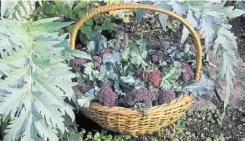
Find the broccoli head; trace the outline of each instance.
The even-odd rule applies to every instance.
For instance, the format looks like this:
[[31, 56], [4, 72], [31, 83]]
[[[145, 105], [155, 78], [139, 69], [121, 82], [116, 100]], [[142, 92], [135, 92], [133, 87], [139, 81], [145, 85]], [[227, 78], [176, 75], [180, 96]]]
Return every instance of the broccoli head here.
[[79, 88], [81, 92], [81, 93], [85, 94], [87, 92], [91, 89], [93, 89], [93, 86], [87, 85], [83, 85], [79, 87]]
[[102, 63], [102, 58], [98, 56], [93, 56], [92, 58], [95, 62], [95, 68], [99, 69]]
[[153, 103], [151, 102], [157, 99], [157, 97], [158, 97], [156, 92], [152, 92], [145, 88], [140, 88], [142, 89], [135, 89], [127, 94], [126, 93], [125, 99], [126, 105], [131, 106], [131, 107], [135, 105], [137, 103]]
[[114, 84], [113, 81], [107, 80], [103, 80], [105, 81], [100, 81], [99, 86], [100, 88], [104, 87], [108, 87], [112, 88]]
[[187, 81], [194, 78], [194, 73], [190, 65], [191, 64], [186, 63], [182, 65], [182, 67], [181, 76], [182, 80]]
[[73, 67], [80, 67], [84, 65], [85, 64], [85, 60], [80, 58], [75, 57], [74, 59], [70, 60], [70, 65]]
[[102, 50], [99, 55], [101, 57], [106, 54], [107, 54], [111, 53], [111, 49], [106, 48], [102, 49]]
[[166, 90], [168, 91], [163, 91], [159, 92], [158, 101], [159, 105], [170, 102], [171, 101], [174, 99], [175, 99], [176, 95], [174, 91], [172, 90]]
[[155, 70], [157, 71], [147, 72], [146, 72], [144, 77], [144, 81], [149, 83], [150, 86], [154, 86], [155, 87], [159, 86], [161, 79], [161, 74], [159, 70]]
[[99, 91], [96, 97], [96, 98], [100, 104], [106, 106], [110, 107], [115, 106], [116, 102], [116, 96], [115, 92], [113, 92], [112, 88], [108, 87], [102, 87]]

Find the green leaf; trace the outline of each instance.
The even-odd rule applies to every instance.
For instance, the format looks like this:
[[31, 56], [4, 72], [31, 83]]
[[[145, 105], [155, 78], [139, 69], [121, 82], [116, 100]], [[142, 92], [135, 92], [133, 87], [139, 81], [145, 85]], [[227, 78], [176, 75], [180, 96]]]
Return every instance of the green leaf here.
[[77, 14], [79, 18], [85, 17], [84, 16], [86, 13], [87, 12], [83, 10], [79, 10]]
[[[188, 12], [186, 20], [188, 21], [188, 23], [192, 25], [192, 27], [196, 28], [198, 26], [198, 22], [195, 18], [191, 9], [189, 9]], [[187, 38], [189, 34], [189, 30], [185, 27], [184, 27], [182, 32], [181, 43], [183, 44]]]
[[222, 59], [221, 66], [218, 77], [221, 78], [221, 77], [225, 77], [226, 83], [226, 93], [224, 103], [224, 107], [226, 107], [228, 103], [230, 96], [230, 91], [233, 86], [233, 82], [232, 81], [235, 76], [235, 74], [233, 70], [234, 67], [237, 67], [237, 59], [235, 53], [237, 50], [237, 45], [236, 38], [233, 33], [232, 34], [229, 30], [231, 29], [231, 25], [224, 25], [219, 29], [217, 38], [215, 41], [214, 49], [216, 50], [215, 54], [220, 55], [216, 52], [220, 52], [221, 54]]
[[243, 14], [245, 14], [245, 11], [240, 9], [234, 9], [234, 6], [229, 6], [227, 7], [223, 7], [217, 10], [220, 14], [221, 13], [227, 17], [231, 18], [231, 19], [241, 16]]
[[216, 37], [216, 35], [215, 31], [220, 27], [222, 20], [216, 17], [208, 15], [202, 15], [201, 19], [200, 28], [201, 28], [200, 31], [200, 36], [203, 38], [205, 38], [205, 48], [206, 52], [209, 51], [210, 48], [212, 44]]
[[186, 15], [187, 10], [188, 12], [188, 7], [185, 5], [183, 5], [176, 1], [173, 1], [166, 3], [172, 6], [172, 11], [176, 13], [181, 16]]
[[35, 1], [21, 1], [18, 0], [14, 1], [1, 1], [1, 18], [5, 18], [13, 20], [25, 21], [30, 19], [31, 17], [31, 16], [35, 10]]
[[89, 26], [93, 26], [93, 19], [88, 19], [90, 20], [86, 20], [88, 21], [84, 23]]
[[180, 68], [173, 67], [169, 69], [165, 68], [167, 69], [165, 69], [161, 84], [160, 83], [160, 87], [164, 89], [165, 90], [167, 90], [173, 88], [173, 86], [179, 78], [180, 76]]
[[[0, 114], [4, 119], [8, 116], [12, 120], [5, 131], [6, 134], [3, 140], [21, 140], [25, 141], [56, 140], [64, 133], [67, 125], [64, 124], [64, 118], [66, 115], [69, 119], [74, 120], [74, 114], [71, 106], [64, 102], [64, 98], [70, 101], [74, 97], [74, 93], [72, 89], [72, 83], [71, 79], [75, 77], [68, 66], [64, 63], [66, 58], [64, 55], [65, 50], [68, 45], [65, 39], [66, 35], [59, 36], [57, 32], [52, 33], [49, 27], [43, 28], [43, 30], [36, 30], [35, 32], [25, 29], [38, 27], [43, 24], [50, 25], [52, 21], [58, 18], [53, 18], [35, 22], [35, 24], [29, 23], [23, 24], [17, 21], [1, 20], [0, 23], [0, 40], [3, 41], [0, 47], [5, 46], [7, 53], [0, 51], [0, 69], [1, 75], [6, 75], [5, 80], [0, 82]], [[62, 24], [58, 24], [58, 26], [51, 28], [56, 29], [63, 26]], [[68, 55], [73, 56], [71, 51]]]
[[121, 58], [119, 52], [114, 52], [110, 54], [105, 54], [103, 57], [103, 62], [105, 63], [110, 62], [116, 65], [116, 63], [121, 61]]
[[31, 24], [34, 26], [40, 25], [44, 24], [51, 23], [60, 19], [60, 17], [54, 17], [50, 18], [47, 18], [36, 21]]
[[135, 23], [138, 24], [142, 21], [144, 13], [144, 10], [136, 10], [135, 15], [136, 13], [135, 19]]
[[88, 49], [91, 54], [99, 54], [103, 48], [107, 48], [107, 41], [105, 37], [101, 35], [101, 33], [99, 32], [97, 32], [93, 34], [92, 37], [91, 41], [88, 43]]
[[35, 21], [31, 27], [30, 25], [30, 33], [36, 35], [37, 33], [41, 34], [45, 32], [50, 32], [55, 31], [59, 29], [67, 26], [73, 23], [74, 22], [55, 22], [49, 23], [35, 24]]
[[73, 10], [75, 12], [78, 10], [85, 8], [90, 5], [90, 4], [94, 2], [95, 1], [81, 1], [77, 3]]
[[48, 14], [53, 15], [55, 13], [56, 9], [54, 4], [50, 3], [46, 6], [45, 10], [45, 14]]
[[78, 104], [80, 107], [89, 107], [90, 104], [93, 99], [94, 101], [96, 94], [97, 96], [98, 90], [99, 89], [95, 88], [93, 89], [92, 89], [85, 93], [85, 95], [78, 99], [77, 98]]
[[[168, 19], [168, 15], [160, 13], [159, 14], [159, 20], [164, 30], [166, 30], [167, 23]], [[155, 5], [156, 5], [167, 10], [171, 10], [171, 7], [168, 3], [167, 5], [167, 1], [156, 1]]]
[[92, 26], [84, 26], [80, 29], [81, 33], [85, 34], [88, 39], [91, 39], [93, 32]]
[[128, 76], [124, 77], [120, 77], [121, 80], [125, 83], [130, 84], [128, 85], [133, 85], [135, 82], [135, 78], [132, 76]]

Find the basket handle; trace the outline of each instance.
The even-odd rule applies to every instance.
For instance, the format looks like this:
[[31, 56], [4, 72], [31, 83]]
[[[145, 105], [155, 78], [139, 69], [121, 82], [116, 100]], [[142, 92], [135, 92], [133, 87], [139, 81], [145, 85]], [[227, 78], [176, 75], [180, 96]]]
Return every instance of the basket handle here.
[[71, 37], [71, 40], [70, 45], [72, 49], [75, 49], [75, 42], [77, 33], [81, 26], [82, 27], [83, 26], [85, 22], [91, 18], [95, 17], [96, 15], [112, 11], [124, 9], [138, 9], [149, 10], [162, 13], [172, 17], [180, 21], [191, 33], [195, 43], [197, 57], [196, 58], [196, 67], [195, 80], [199, 80], [200, 78], [202, 66], [202, 50], [200, 40], [198, 35], [193, 27], [183, 18], [172, 12], [161, 8], [156, 6], [151, 5], [141, 4], [121, 3], [123, 4], [113, 4], [99, 7], [94, 9], [89, 12], [75, 24]]

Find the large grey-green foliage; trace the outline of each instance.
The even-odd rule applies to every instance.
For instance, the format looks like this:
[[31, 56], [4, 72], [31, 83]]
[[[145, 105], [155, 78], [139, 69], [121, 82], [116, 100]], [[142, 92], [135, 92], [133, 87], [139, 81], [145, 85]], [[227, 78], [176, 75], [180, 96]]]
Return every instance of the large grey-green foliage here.
[[67, 125], [66, 125], [65, 121], [74, 120], [74, 114], [70, 105], [64, 102], [64, 99], [74, 100], [74, 94], [71, 88], [72, 84], [71, 78], [75, 76], [70, 70], [65, 61], [73, 58], [73, 56], [81, 57], [87, 59], [91, 58], [84, 53], [79, 51], [72, 51], [69, 47], [68, 40], [66, 40], [67, 34], [60, 35], [55, 31], [72, 23], [69, 22], [62, 22], [64, 23], [54, 22], [57, 18], [53, 18], [49, 19], [45, 19], [31, 23], [22, 23], [18, 21], [10, 20], [0, 20], [0, 78], [0, 115], [3, 121], [10, 119], [11, 121], [5, 131], [4, 141], [19, 140], [36, 140], [43, 140], [58, 141], [60, 137], [64, 134]]
[[5, 18], [19, 20], [28, 20], [35, 9], [35, 4], [37, 0], [15, 0], [7, 1], [9, 0], [5, 0], [1, 1], [1, 18]]
[[[235, 9], [234, 6], [225, 6], [226, 2], [221, 0], [215, 1], [190, 1], [186, 0], [184, 1], [181, 0], [177, 1], [157, 1], [153, 4], [172, 11], [178, 14], [178, 15], [186, 17], [186, 19], [200, 34], [201, 38], [205, 41], [204, 49], [206, 55], [209, 55], [209, 51], [213, 48], [215, 52], [214, 56], [221, 56], [222, 60], [219, 73], [217, 76], [217, 78], [225, 77], [226, 83], [226, 94], [224, 103], [224, 107], [227, 106], [230, 95], [230, 90], [233, 86], [232, 81], [235, 75], [232, 69], [237, 66], [237, 59], [235, 55], [237, 50], [237, 45], [236, 38], [233, 33], [232, 34], [230, 30], [232, 26], [228, 24], [229, 19], [235, 18], [245, 13], [245, 11], [239, 9]], [[159, 14], [159, 19], [161, 24], [164, 29], [166, 29], [167, 24], [166, 24], [169, 19], [167, 15], [163, 16]], [[181, 43], [183, 44], [186, 40], [189, 35], [189, 31], [184, 27], [182, 32]]]
[[[212, 47], [215, 51], [214, 56], [221, 56], [221, 60], [220, 73], [216, 76], [219, 78], [225, 77], [226, 83], [226, 94], [224, 103], [224, 107], [226, 107], [228, 103], [230, 95], [230, 90], [233, 86], [232, 82], [235, 75], [232, 69], [237, 66], [237, 59], [235, 55], [237, 50], [237, 45], [236, 38], [233, 33], [232, 34], [230, 30], [232, 26], [228, 24], [229, 19], [237, 17], [245, 13], [245, 11], [239, 9], [235, 9], [234, 6], [225, 6], [225, 2], [188, 2], [182, 5], [188, 7], [187, 21], [200, 32], [201, 37], [205, 40], [205, 44], [204, 48], [207, 55]], [[181, 42], [184, 43], [187, 37], [186, 35], [190, 33], [184, 27]]]

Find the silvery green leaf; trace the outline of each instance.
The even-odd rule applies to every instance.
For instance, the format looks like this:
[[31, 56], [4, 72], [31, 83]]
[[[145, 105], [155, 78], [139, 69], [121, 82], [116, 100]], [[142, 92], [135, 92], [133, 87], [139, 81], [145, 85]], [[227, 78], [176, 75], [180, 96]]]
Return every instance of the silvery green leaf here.
[[[186, 19], [189, 24], [193, 26], [192, 27], [196, 28], [198, 26], [198, 22], [195, 18], [191, 9], [189, 7], [187, 17]], [[184, 26], [182, 33], [181, 42], [183, 44], [187, 38], [189, 34], [189, 30]]]
[[200, 80], [197, 81], [193, 83], [188, 84], [184, 86], [183, 87], [183, 92], [188, 93], [189, 93], [194, 96], [201, 96], [203, 94], [207, 93], [207, 91], [214, 89], [218, 84], [219, 83], [215, 80], [211, 78], [206, 77], [205, 75], [201, 75], [201, 76]]
[[[0, 67], [1, 74], [6, 76], [5, 80], [0, 82], [0, 98], [0, 114], [4, 120], [8, 115], [12, 120], [5, 131], [6, 134], [3, 140], [36, 140], [58, 140], [59, 136], [65, 132], [64, 115], [69, 115], [72, 120], [74, 120], [74, 115], [71, 107], [68, 106], [64, 101], [65, 97], [70, 101], [74, 94], [71, 87], [73, 82], [71, 80], [74, 76], [65, 62], [65, 58], [63, 53], [65, 49], [63, 45], [67, 35], [60, 35], [50, 30], [36, 30], [34, 34], [27, 29], [34, 26], [32, 23], [27, 23], [23, 24], [17, 21], [12, 21], [4, 19], [0, 21], [0, 40], [3, 41], [5, 46], [0, 45]], [[48, 27], [50, 25], [57, 29], [62, 26], [54, 26], [52, 22], [56, 18], [36, 22], [37, 27], [39, 24], [46, 23]], [[7, 54], [1, 50], [6, 49]]]
[[171, 10], [181, 16], [186, 15], [187, 10], [188, 12], [188, 7], [179, 3], [180, 2], [173, 1], [169, 1], [171, 2], [167, 2], [167, 4], [171, 5], [173, 10]]
[[85, 93], [85, 95], [78, 99], [77, 100], [78, 105], [81, 107], [89, 107], [90, 104], [92, 100], [94, 100], [96, 95], [97, 95], [98, 92], [97, 87], [96, 89], [92, 89]]
[[122, 56], [122, 60], [123, 60], [127, 61], [129, 58], [129, 48], [125, 48], [127, 49], [123, 50], [122, 54], [121, 52]]
[[164, 74], [161, 82], [160, 87], [165, 90], [172, 88], [173, 86], [176, 82], [180, 76], [180, 67], [174, 67], [170, 68], [166, 68], [164, 71]]
[[226, 16], [227, 17], [231, 18], [231, 19], [241, 16], [243, 14], [245, 14], [245, 11], [240, 9], [234, 9], [234, 6], [226, 6], [228, 7], [223, 7], [219, 9], [217, 9], [217, 13], [218, 12]]
[[122, 81], [130, 85], [133, 85], [135, 82], [135, 78], [132, 76], [128, 76], [124, 77], [120, 77]]
[[216, 54], [218, 55], [217, 52], [220, 52], [222, 57], [221, 67], [219, 71], [218, 77], [221, 78], [221, 77], [225, 77], [226, 83], [226, 93], [224, 103], [224, 107], [226, 107], [228, 103], [230, 95], [230, 91], [233, 86], [232, 80], [234, 79], [235, 75], [233, 68], [237, 67], [237, 61], [238, 63], [235, 53], [237, 50], [237, 45], [236, 38], [232, 32], [230, 31], [231, 27], [231, 25], [224, 25], [219, 29], [217, 38], [215, 41], [214, 49]]
[[107, 48], [107, 41], [105, 37], [99, 32], [97, 32], [93, 34], [91, 40], [88, 44], [88, 49], [90, 53], [95, 54], [99, 54], [100, 52], [103, 48]]
[[95, 74], [99, 72], [95, 70], [94, 69], [94, 63], [90, 62], [83, 65], [85, 66], [84, 73], [88, 75], [90, 80], [93, 80], [94, 77], [92, 76], [97, 75]]
[[67, 0], [65, 1], [54, 1], [56, 6], [58, 7], [56, 8], [63, 9], [61, 8], [66, 8], [67, 5], [70, 9], [72, 9], [74, 4], [74, 0]]
[[35, 2], [37, 1], [33, 0], [21, 1], [22, 0], [11, 1], [7, 1], [3, 0], [5, 1], [1, 1], [1, 18], [7, 18], [7, 19], [23, 21], [28, 20], [33, 13], [35, 9]]
[[222, 20], [216, 17], [208, 15], [202, 15], [200, 26], [200, 36], [205, 39], [205, 45], [206, 51], [208, 51], [212, 43], [215, 39], [216, 38], [216, 34], [215, 31], [218, 30], [221, 25], [221, 22]]
[[114, 53], [106, 54], [103, 56], [103, 62], [105, 63], [109, 62], [115, 64], [116, 64], [116, 63], [121, 61], [121, 58], [119, 52], [112, 52]]
[[136, 13], [135, 18], [135, 23], [138, 24], [142, 21], [144, 13], [144, 10], [136, 10], [135, 15]]
[[[159, 14], [159, 20], [164, 30], [166, 30], [167, 23], [168, 19], [168, 15], [160, 13]], [[171, 5], [167, 4], [167, 1], [155, 1], [157, 2], [153, 5], [155, 5], [167, 10], [171, 10], [172, 9]]]
[[86, 59], [91, 60], [91, 56], [85, 52], [84, 51], [76, 50], [72, 50], [72, 49], [68, 47], [68, 48], [65, 49], [64, 54], [66, 57], [67, 55], [67, 60], [73, 59], [74, 57]]
[[81, 107], [89, 107], [91, 102], [91, 99], [90, 99], [86, 97], [81, 97], [83, 98], [77, 99], [78, 106], [79, 105]]

